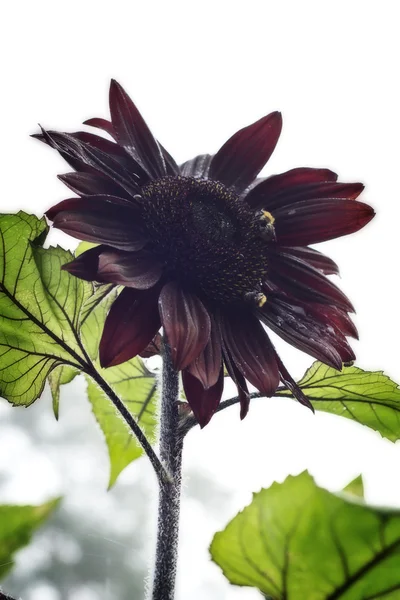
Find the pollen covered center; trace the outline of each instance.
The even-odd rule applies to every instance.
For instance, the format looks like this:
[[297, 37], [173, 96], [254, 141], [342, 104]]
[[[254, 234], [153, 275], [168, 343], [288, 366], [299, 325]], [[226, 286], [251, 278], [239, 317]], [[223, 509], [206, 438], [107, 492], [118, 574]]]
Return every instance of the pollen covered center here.
[[[261, 286], [267, 271], [267, 250], [273, 228], [273, 220], [254, 212], [232, 191], [219, 182], [183, 177], [167, 177], [151, 182], [142, 188], [142, 207], [144, 221], [151, 241], [150, 250], [165, 262], [168, 271], [183, 284], [210, 301], [221, 303], [235, 302], [257, 298], [264, 302], [261, 292]], [[267, 237], [266, 231], [271, 230]]]

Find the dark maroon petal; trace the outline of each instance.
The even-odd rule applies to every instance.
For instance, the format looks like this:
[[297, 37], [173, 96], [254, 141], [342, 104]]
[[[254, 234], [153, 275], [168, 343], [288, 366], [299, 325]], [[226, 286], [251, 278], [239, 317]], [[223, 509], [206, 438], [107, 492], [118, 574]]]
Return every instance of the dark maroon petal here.
[[61, 202], [47, 211], [46, 216], [53, 221], [53, 226], [78, 239], [108, 245], [118, 249], [132, 251], [141, 250], [147, 241], [141, 230], [141, 224], [140, 217], [135, 209], [128, 201], [108, 196], [89, 196], [84, 198], [72, 198]]
[[116, 139], [116, 134], [113, 126], [111, 122], [111, 121], [101, 118], [92, 118], [83, 122], [84, 125], [86, 125], [94, 127], [102, 130], [109, 134], [113, 139]]
[[98, 271], [98, 267], [99, 257], [101, 253], [109, 249], [107, 246], [99, 245], [84, 252], [77, 257], [72, 261], [63, 265], [62, 269], [79, 278], [88, 281], [96, 281], [103, 283], [99, 278]]
[[169, 282], [162, 289], [159, 300], [159, 307], [161, 319], [171, 350], [173, 363], [176, 369], [181, 370], [188, 366], [203, 351], [209, 340], [211, 326], [209, 314], [200, 300], [194, 295], [184, 290], [175, 282]]
[[246, 200], [252, 208], [264, 208], [272, 212], [301, 201], [307, 200], [333, 198], [346, 199], [350, 200], [358, 197], [364, 189], [364, 185], [360, 183], [340, 183], [333, 181], [326, 181], [318, 183], [311, 183], [294, 186], [284, 187], [281, 189], [269, 189], [276, 186], [269, 186], [270, 178], [268, 178], [252, 189], [250, 193], [246, 196]]
[[208, 389], [217, 383], [221, 367], [222, 356], [221, 353], [221, 342], [219, 330], [216, 326], [212, 318], [210, 316], [211, 324], [210, 338], [204, 349], [191, 364], [187, 367], [187, 371], [201, 382], [204, 389]]
[[223, 351], [224, 362], [229, 375], [236, 385], [240, 404], [240, 417], [242, 421], [247, 414], [249, 409], [250, 403], [250, 395], [245, 378], [236, 366], [229, 354], [229, 353], [225, 345], [224, 348], [224, 353]]
[[155, 337], [153, 339], [144, 350], [140, 352], [140, 356], [143, 358], [149, 358], [156, 355], [159, 355], [161, 351], [162, 340], [161, 336], [158, 332]]
[[340, 370], [345, 359], [354, 354], [343, 336], [339, 335], [330, 324], [318, 322], [302, 308], [274, 297], [270, 297], [259, 314], [261, 319], [276, 333], [291, 345], [307, 353], [332, 367]]
[[179, 166], [177, 164], [175, 160], [163, 146], [158, 142], [160, 148], [164, 158], [166, 171], [167, 171], [167, 174], [174, 175], [178, 175], [180, 172]]
[[252, 188], [246, 198], [249, 205], [254, 208], [261, 207], [270, 199], [282, 194], [292, 193], [296, 193], [296, 189], [313, 184], [325, 182], [335, 182], [337, 179], [337, 174], [328, 169], [300, 168], [296, 168], [283, 173], [271, 176], [261, 181], [257, 185]]
[[[116, 143], [105, 138], [88, 132], [78, 131], [68, 134], [73, 138], [100, 150], [104, 153], [112, 156], [117, 160], [118, 160], [127, 168], [133, 165], [138, 166], [137, 162], [133, 160], [129, 155], [127, 155], [123, 148]], [[141, 169], [140, 165], [138, 169]]]
[[223, 369], [221, 367], [217, 381], [214, 385], [205, 390], [198, 378], [193, 376], [186, 369], [182, 373], [182, 379], [185, 393], [189, 404], [201, 428], [208, 424], [210, 420], [217, 408], [221, 399], [224, 383]]
[[304, 261], [284, 251], [278, 247], [271, 250], [269, 258], [269, 267], [268, 278], [279, 287], [296, 298], [308, 300], [312, 302], [317, 302], [335, 305], [342, 308], [347, 311], [355, 311], [349, 300], [341, 290], [318, 270]]
[[191, 159], [180, 165], [180, 169], [182, 176], [186, 177], [203, 178], [207, 178], [212, 158], [214, 158], [209, 154], [203, 154], [195, 157]]
[[161, 325], [157, 306], [159, 289], [154, 287], [144, 291], [125, 288], [114, 302], [106, 319], [100, 345], [100, 363], [102, 367], [111, 367], [129, 360], [144, 350], [155, 336]]
[[277, 353], [276, 356], [281, 380], [284, 385], [291, 391], [293, 395], [300, 403], [309, 408], [314, 414], [315, 411], [310, 401], [292, 377], [281, 360]]
[[167, 174], [165, 160], [159, 144], [153, 136], [135, 105], [120, 85], [113, 79], [110, 86], [110, 107], [112, 123], [119, 142], [132, 157], [140, 162], [152, 178], [160, 178]]
[[343, 336], [350, 336], [356, 339], [359, 337], [356, 327], [347, 313], [343, 310], [335, 306], [328, 306], [323, 304], [313, 303], [309, 303], [304, 305], [309, 314], [322, 323], [332, 326], [337, 332]]
[[275, 230], [279, 244], [300, 246], [318, 243], [356, 232], [367, 224], [374, 216], [374, 210], [368, 205], [354, 200], [320, 199], [299, 202], [275, 212]]
[[209, 178], [220, 181], [230, 187], [235, 187], [238, 192], [243, 191], [255, 178], [270, 158], [280, 136], [282, 125], [282, 118], [280, 112], [274, 112], [237, 132], [227, 141], [213, 157], [211, 162]]
[[267, 396], [272, 396], [275, 392], [279, 382], [279, 374], [275, 356], [275, 352], [267, 334], [258, 320], [255, 316], [242, 310], [231, 310], [223, 312], [220, 320], [223, 339], [229, 353], [237, 367], [244, 377], [261, 392]]
[[126, 192], [123, 188], [113, 181], [99, 174], [86, 173], [82, 172], [73, 172], [60, 175], [57, 177], [75, 193], [81, 196], [86, 195], [110, 195], [128, 199], [132, 199], [132, 196]]
[[314, 249], [307, 247], [279, 247], [279, 249], [288, 255], [296, 257], [302, 260], [326, 275], [339, 274], [339, 267], [334, 261], [322, 253]]
[[[99, 128], [105, 131], [112, 137], [116, 140], [117, 135], [111, 122], [104, 119], [98, 118], [93, 118], [95, 119], [90, 119], [84, 122], [84, 124]], [[179, 168], [172, 156], [168, 153], [166, 149], [158, 142], [162, 153], [164, 157], [167, 173], [172, 175], [179, 174]]]
[[98, 281], [107, 282], [143, 290], [154, 286], [159, 280], [161, 276], [163, 268], [162, 264], [150, 255], [141, 253], [114, 251], [107, 251], [99, 254], [98, 265]]
[[129, 194], [134, 195], [138, 193], [143, 182], [138, 174], [133, 171], [128, 170], [121, 162], [121, 160], [104, 152], [100, 149], [77, 138], [70, 134], [42, 130], [42, 134], [31, 136], [46, 143], [51, 147], [57, 150], [64, 159], [78, 172], [99, 173], [107, 177], [124, 188]]

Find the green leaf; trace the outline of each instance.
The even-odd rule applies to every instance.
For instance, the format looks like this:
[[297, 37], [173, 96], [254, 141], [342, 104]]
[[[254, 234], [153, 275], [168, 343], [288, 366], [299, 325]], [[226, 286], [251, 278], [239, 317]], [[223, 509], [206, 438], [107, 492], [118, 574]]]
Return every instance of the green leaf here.
[[[354, 366], [350, 367], [344, 367], [340, 372], [317, 361], [306, 372], [304, 376], [298, 383], [313, 405], [315, 409], [348, 418], [377, 431], [383, 436], [392, 441], [400, 439], [400, 387], [381, 371], [369, 372]], [[291, 396], [290, 391], [277, 392], [277, 395]]]
[[80, 312], [83, 305], [92, 292], [92, 285], [61, 270], [61, 266], [73, 259], [72, 254], [58, 247], [45, 249], [42, 246], [47, 234], [46, 220], [20, 212], [14, 215], [0, 215], [0, 394], [14, 404], [27, 406], [40, 396], [47, 377], [56, 366], [65, 365], [79, 369], [85, 362], [84, 350], [78, 334]]
[[[128, 362], [118, 366], [107, 369], [99, 369], [102, 376], [113, 389], [129, 410], [144, 431], [150, 442], [154, 441], [157, 420], [156, 415], [156, 385], [154, 376], [148, 371], [140, 359], [136, 358]], [[142, 455], [142, 450], [126, 424], [105, 394], [91, 379], [87, 377], [88, 385], [88, 396], [92, 406], [93, 412], [105, 436], [110, 459], [110, 470], [109, 487], [113, 486], [118, 476], [127, 465]]]
[[317, 486], [307, 472], [296, 477], [290, 476], [281, 484], [276, 483], [254, 495], [252, 503], [234, 518], [222, 532], [216, 534], [211, 545], [211, 557], [222, 569], [225, 575], [233, 584], [258, 588], [266, 596], [276, 600], [371, 600], [380, 598], [400, 600], [400, 511], [370, 507], [359, 501], [353, 501], [346, 495], [333, 494]]
[[[156, 408], [156, 380], [154, 376], [145, 366], [142, 360], [137, 357], [118, 366], [105, 369], [101, 368], [98, 359], [98, 350], [105, 319], [111, 305], [117, 296], [120, 288], [110, 285], [102, 285], [97, 287], [92, 297], [87, 300], [82, 310], [82, 322], [81, 333], [87, 350], [102, 378], [108, 383], [135, 418], [151, 442], [154, 440], [157, 421], [155, 412]], [[94, 415], [105, 437], [110, 459], [110, 470], [109, 487], [113, 486], [118, 476], [125, 467], [142, 455], [142, 450], [136, 439], [107, 396], [91, 378], [87, 377], [88, 395]]]
[[351, 494], [360, 498], [364, 498], [364, 484], [362, 475], [360, 473], [360, 475], [350, 482], [346, 486], [343, 490], [345, 492]]
[[35, 530], [44, 523], [58, 505], [60, 499], [56, 499], [39, 506], [0, 506], [0, 578], [3, 578], [11, 569], [14, 563], [13, 558], [14, 553], [21, 548], [29, 543], [31, 537]]
[[98, 357], [99, 346], [105, 320], [108, 312], [112, 304], [116, 298], [120, 290], [110, 283], [105, 285], [97, 285], [92, 296], [86, 301], [82, 308], [81, 317], [81, 334], [84, 345], [91, 359], [95, 361]]
[[53, 411], [56, 419], [58, 420], [59, 416], [60, 386], [71, 382], [79, 373], [79, 371], [71, 367], [65, 366], [59, 366], [54, 369], [48, 376], [48, 380], [53, 401]]

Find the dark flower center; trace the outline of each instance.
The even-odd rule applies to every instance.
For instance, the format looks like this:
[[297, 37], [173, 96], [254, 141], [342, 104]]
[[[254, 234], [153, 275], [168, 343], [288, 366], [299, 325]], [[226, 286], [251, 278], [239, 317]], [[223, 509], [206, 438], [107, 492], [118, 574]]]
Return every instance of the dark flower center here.
[[267, 272], [267, 245], [264, 213], [254, 213], [231, 189], [216, 181], [180, 177], [166, 177], [152, 182], [141, 189], [144, 200], [142, 205], [144, 221], [150, 238], [152, 252], [164, 261], [171, 276], [210, 301], [222, 303], [261, 298], [261, 284]]

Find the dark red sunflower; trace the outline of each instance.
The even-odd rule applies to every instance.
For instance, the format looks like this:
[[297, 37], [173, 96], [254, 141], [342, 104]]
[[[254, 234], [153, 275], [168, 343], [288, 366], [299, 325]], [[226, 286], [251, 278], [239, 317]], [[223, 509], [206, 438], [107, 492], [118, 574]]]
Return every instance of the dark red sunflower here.
[[175, 368], [181, 370], [186, 397], [201, 426], [207, 424], [221, 400], [224, 378], [223, 364], [236, 384], [241, 402], [241, 418], [247, 414], [249, 402], [248, 381], [266, 396], [273, 396], [281, 380], [304, 405], [311, 405], [287, 371], [272, 345], [262, 322], [289, 343], [337, 369], [356, 358], [345, 337], [358, 335], [348, 315], [353, 309], [350, 300], [325, 276], [339, 273], [335, 262], [308, 246], [357, 231], [375, 215], [371, 207], [356, 200], [364, 186], [359, 183], [337, 183], [337, 175], [328, 169], [299, 168], [258, 180], [257, 176], [275, 149], [281, 130], [281, 115], [276, 111], [234, 134], [215, 155], [199, 155], [179, 166], [154, 137], [131, 100], [118, 83], [112, 80], [110, 90], [111, 121], [93, 118], [85, 123], [104, 130], [114, 141], [85, 132], [68, 134], [44, 130], [39, 137], [63, 156], [75, 171], [59, 177], [78, 197], [65, 200], [46, 212], [53, 225], [76, 238], [100, 244], [63, 267], [81, 279], [124, 286], [107, 317], [100, 345], [100, 360], [103, 367], [117, 365], [143, 352], [162, 326], [171, 347]]

